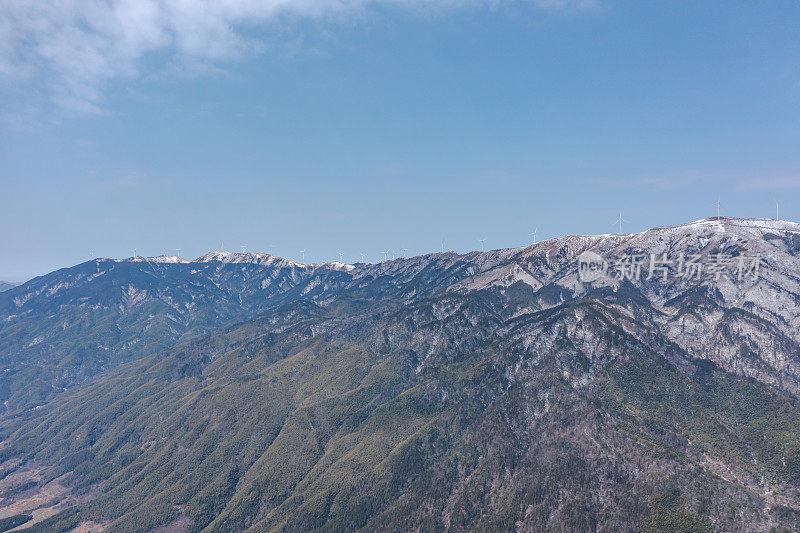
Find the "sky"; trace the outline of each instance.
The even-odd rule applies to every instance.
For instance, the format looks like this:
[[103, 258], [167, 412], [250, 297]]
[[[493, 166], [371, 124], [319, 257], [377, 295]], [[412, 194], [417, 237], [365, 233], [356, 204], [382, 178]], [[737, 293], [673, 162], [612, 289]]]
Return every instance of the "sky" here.
[[621, 211], [626, 233], [715, 216], [719, 198], [723, 216], [775, 217], [778, 202], [782, 220], [800, 218], [800, 2], [549, 0], [61, 0], [55, 3], [5, 0], [0, 5], [0, 279], [20, 281], [97, 257], [172, 254], [192, 259], [212, 250], [268, 252], [299, 261], [304, 249], [306, 262], [344, 261], [381, 261], [385, 250], [408, 256], [445, 249], [460, 251], [511, 247], [560, 235], [615, 233]]

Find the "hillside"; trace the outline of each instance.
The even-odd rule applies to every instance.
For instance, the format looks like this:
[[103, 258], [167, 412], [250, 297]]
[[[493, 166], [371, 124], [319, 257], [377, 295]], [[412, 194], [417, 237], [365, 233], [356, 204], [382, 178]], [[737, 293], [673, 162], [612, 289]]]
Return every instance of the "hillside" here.
[[[300, 265], [265, 256], [230, 254], [191, 262], [95, 261], [39, 278], [0, 296], [2, 356], [43, 384], [68, 367], [81, 376], [64, 392], [39, 396], [43, 404], [32, 410], [18, 391], [17, 408], [3, 419], [0, 520], [33, 508], [32, 530], [65, 531], [78, 525], [101, 524], [109, 531], [142, 531], [164, 525], [193, 531], [408, 530], [718, 531], [800, 529], [800, 226], [783, 222], [721, 218], [629, 235], [573, 236], [515, 249], [465, 254], [445, 253], [368, 265]], [[587, 250], [607, 259], [610, 270], [622, 268], [630, 256], [673, 260], [672, 271], [634, 276], [602, 275], [588, 282], [578, 271]], [[707, 272], [694, 278], [676, 273], [689, 257], [702, 257]], [[118, 334], [103, 352], [114, 357], [99, 365], [96, 346], [112, 329]], [[96, 309], [100, 324], [86, 329], [70, 321], [86, 315]], [[711, 266], [724, 253], [727, 267], [718, 277]], [[43, 337], [38, 353], [28, 344], [32, 334]], [[758, 257], [760, 269], [737, 272]], [[82, 349], [83, 360], [61, 358]]]

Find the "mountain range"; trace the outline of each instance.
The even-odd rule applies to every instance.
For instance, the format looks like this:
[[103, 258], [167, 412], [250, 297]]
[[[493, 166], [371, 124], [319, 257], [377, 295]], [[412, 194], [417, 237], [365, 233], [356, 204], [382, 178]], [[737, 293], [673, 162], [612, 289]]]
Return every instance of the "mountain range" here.
[[446, 252], [368, 264], [300, 264], [267, 254], [210, 253], [192, 262], [172, 257], [93, 260], [40, 277], [0, 293], [0, 399], [6, 409], [0, 422], [0, 527], [45, 531], [103, 529], [109, 531], [408, 531], [791, 531], [800, 529], [800, 224], [773, 220], [717, 218], [626, 235], [570, 236], [512, 249], [462, 254]]
[[10, 289], [18, 285], [19, 285], [19, 283], [0, 280], [0, 292]]

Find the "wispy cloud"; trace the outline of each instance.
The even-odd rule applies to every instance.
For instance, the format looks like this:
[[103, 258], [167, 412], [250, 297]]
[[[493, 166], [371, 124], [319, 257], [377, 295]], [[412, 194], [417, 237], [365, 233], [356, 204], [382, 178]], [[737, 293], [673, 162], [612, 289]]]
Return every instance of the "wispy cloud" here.
[[128, 170], [113, 175], [110, 179], [106, 180], [104, 184], [107, 189], [119, 191], [125, 191], [143, 189], [150, 181], [148, 177], [144, 172], [132, 170]]
[[[496, 8], [515, 0], [52, 0], [45, 2], [26, 0], [3, 0], [0, 4], [0, 81], [13, 86], [42, 80], [59, 106], [83, 113], [100, 111], [107, 86], [113, 81], [135, 79], [149, 73], [145, 65], [149, 56], [158, 53], [166, 54], [166, 62], [192, 72], [213, 72], [226, 63], [243, 60], [263, 50], [263, 43], [252, 37], [254, 29], [267, 28], [278, 21], [337, 16], [355, 16], [375, 5], [390, 5], [412, 9], [451, 9], [487, 6]], [[596, 0], [518, 0], [545, 10], [578, 10], [593, 6]]]

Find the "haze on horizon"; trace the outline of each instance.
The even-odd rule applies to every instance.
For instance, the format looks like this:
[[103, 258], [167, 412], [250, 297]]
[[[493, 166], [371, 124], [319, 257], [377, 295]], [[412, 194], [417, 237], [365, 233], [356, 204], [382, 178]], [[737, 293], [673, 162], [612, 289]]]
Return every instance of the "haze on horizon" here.
[[0, 4], [0, 262], [0, 279], [18, 281], [97, 256], [179, 254], [190, 259], [216, 249], [262, 251], [297, 260], [305, 249], [307, 262], [360, 260], [362, 251], [374, 262], [388, 249], [413, 255], [441, 249], [465, 250], [511, 247], [527, 243], [535, 227], [538, 240], [561, 235], [610, 233], [621, 210], [628, 232], [715, 216], [718, 197], [725, 216], [773, 217], [779, 201], [782, 219], [798, 220], [800, 208], [800, 5], [795, 2], [648, 2], [593, 0], [444, 1], [404, 0], [221, 2], [110, 1], [90, 4], [73, 0], [46, 7], [13, 0]]

